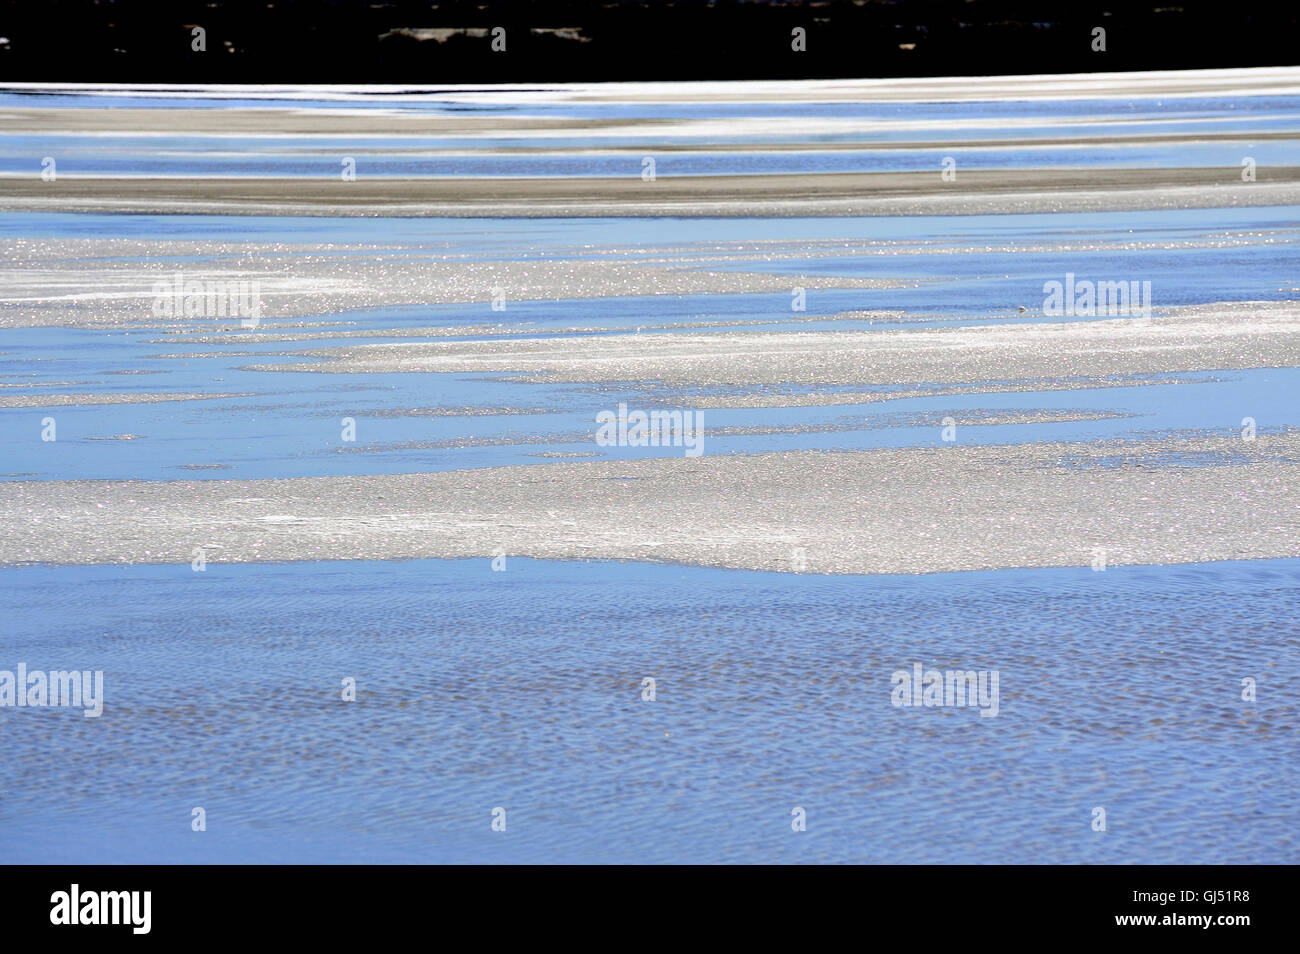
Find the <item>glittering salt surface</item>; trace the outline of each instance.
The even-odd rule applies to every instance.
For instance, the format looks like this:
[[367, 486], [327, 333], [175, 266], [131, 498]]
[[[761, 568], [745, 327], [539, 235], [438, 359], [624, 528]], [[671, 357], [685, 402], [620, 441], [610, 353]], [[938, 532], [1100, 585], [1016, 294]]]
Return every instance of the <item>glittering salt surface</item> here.
[[716, 386], [736, 383], [828, 385], [973, 382], [1014, 378], [1052, 378], [1264, 367], [1288, 367], [1300, 364], [1300, 302], [1221, 303], [1170, 310], [1155, 317], [888, 331], [620, 335], [574, 340], [560, 338], [477, 341], [379, 343], [300, 352], [328, 359], [316, 363], [268, 366], [277, 371], [370, 372], [477, 372], [554, 382], [657, 381], [676, 386]]
[[0, 408], [17, 407], [92, 406], [101, 405], [161, 403], [187, 401], [225, 399], [241, 396], [251, 396], [246, 394], [205, 393], [95, 393], [75, 394], [71, 393], [53, 394], [46, 393], [29, 395], [0, 395]]
[[1111, 564], [1166, 564], [1300, 555], [1300, 436], [1290, 433], [1245, 439], [1210, 436], [1127, 442], [917, 448], [848, 452], [804, 452], [615, 462], [572, 462], [410, 475], [181, 482], [7, 482], [0, 504], [0, 563], [189, 563], [201, 547], [211, 562], [489, 556], [497, 552], [541, 558], [609, 558], [784, 571], [805, 568], [818, 573], [918, 573], [985, 568], [1087, 565], [1101, 549]]
[[184, 243], [107, 239], [0, 239], [0, 258], [7, 266], [0, 274], [0, 328], [45, 325], [168, 328], [212, 332], [215, 319], [160, 318], [154, 314], [157, 283], [169, 286], [181, 272], [185, 282], [256, 282], [263, 316], [281, 318], [312, 316], [367, 307], [490, 301], [498, 290], [511, 301], [604, 298], [627, 296], [779, 292], [787, 296], [792, 287], [884, 289], [916, 284], [880, 278], [785, 274], [715, 268], [714, 249], [705, 243], [670, 260], [627, 249], [614, 261], [593, 257], [556, 259], [524, 251], [504, 260], [468, 260], [436, 248], [414, 257], [408, 249], [389, 253], [372, 245], [304, 246], [281, 243]]

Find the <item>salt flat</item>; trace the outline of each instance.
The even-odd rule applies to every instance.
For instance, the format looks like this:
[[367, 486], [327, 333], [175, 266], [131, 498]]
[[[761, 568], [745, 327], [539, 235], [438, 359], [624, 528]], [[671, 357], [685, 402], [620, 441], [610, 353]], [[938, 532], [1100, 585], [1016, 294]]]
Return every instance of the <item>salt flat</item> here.
[[1217, 303], [1170, 311], [1157, 318], [1140, 317], [1002, 325], [971, 325], [953, 330], [826, 332], [786, 332], [639, 334], [580, 339], [554, 338], [450, 342], [365, 344], [300, 352], [326, 359], [312, 364], [272, 365], [270, 369], [337, 373], [462, 372], [526, 375], [530, 380], [600, 382], [652, 380], [670, 385], [703, 387], [724, 384], [824, 384], [941, 382], [946, 383], [1025, 378], [1039, 379], [1259, 367], [1288, 367], [1300, 362], [1300, 302]]
[[[880, 81], [498, 88], [0, 87], [0, 490], [0, 666], [104, 671], [103, 716], [6, 710], [0, 786], [0, 855], [23, 862], [688, 861], [946, 862], [951, 860], [1028, 863], [1295, 862], [1300, 535], [1299, 69], [1140, 74]], [[1000, 672], [999, 715], [891, 705], [891, 672], [919, 665]], [[1147, 287], [1150, 314], [1056, 313], [1046, 306], [1047, 285], [1069, 277]], [[258, 322], [200, 308], [160, 314], [156, 286], [257, 284]], [[702, 424], [699, 444], [599, 440], [596, 423], [646, 414]], [[191, 805], [206, 805], [213, 828], [201, 837], [188, 828]], [[489, 830], [488, 811], [505, 805], [510, 835]], [[790, 831], [793, 805], [808, 809], [808, 831]], [[1112, 828], [1093, 830], [1092, 807], [1105, 806]]]
[[[1165, 564], [1300, 556], [1300, 438], [1292, 434], [1244, 442], [1237, 438], [1174, 438], [1124, 445], [1101, 444], [952, 447], [859, 453], [798, 453], [652, 460], [632, 463], [562, 463], [437, 474], [248, 481], [148, 482], [9, 482], [0, 509], [6, 531], [0, 561], [6, 563], [190, 563], [201, 550], [212, 563], [513, 555], [552, 559], [590, 558], [663, 561], [749, 569], [837, 573], [925, 573], [968, 569], [1087, 565], [1101, 549], [1111, 563]], [[806, 567], [794, 558], [796, 548], [806, 551]]]

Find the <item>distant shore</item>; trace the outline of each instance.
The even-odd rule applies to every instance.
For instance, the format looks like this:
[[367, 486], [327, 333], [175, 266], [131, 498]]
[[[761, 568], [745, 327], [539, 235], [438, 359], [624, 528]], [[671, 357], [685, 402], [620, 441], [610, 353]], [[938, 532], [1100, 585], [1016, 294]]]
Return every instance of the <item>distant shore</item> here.
[[[296, 162], [291, 175], [232, 174], [228, 167], [192, 175], [115, 175], [113, 168], [76, 171], [61, 162], [56, 179], [43, 182], [41, 165], [0, 174], [0, 210], [17, 211], [413, 217], [752, 216], [828, 216], [1122, 211], [1300, 204], [1300, 163], [1280, 164], [1295, 132], [1172, 109], [1167, 120], [1158, 104], [1193, 96], [1271, 97], [1300, 95], [1300, 68], [884, 80], [419, 87], [0, 84], [0, 134], [44, 141], [36, 155], [52, 155], [78, 137], [127, 137], [142, 163], [175, 136], [210, 141], [213, 153], [286, 149]], [[462, 173], [422, 176], [409, 174], [423, 158], [445, 161], [500, 162], [509, 175]], [[1091, 102], [1044, 127], [1018, 105], [1044, 99]], [[668, 158], [709, 154], [744, 157], [722, 171], [696, 166], [674, 175]], [[935, 110], [900, 110], [899, 104], [959, 103], [970, 117], [958, 132]], [[889, 156], [885, 170], [845, 171], [838, 157], [856, 151]], [[1181, 149], [1200, 149], [1205, 160], [1184, 166], [1158, 159]], [[934, 168], [906, 171], [909, 153], [934, 156]], [[764, 161], [764, 156], [807, 156], [807, 172], [791, 171], [791, 162]], [[1241, 158], [1273, 151], [1244, 182]], [[658, 176], [642, 177], [645, 156], [662, 158]], [[341, 156], [351, 157], [355, 174], [345, 181], [339, 170]], [[375, 154], [400, 175], [373, 174]], [[943, 155], [960, 157], [949, 176], [939, 166]], [[548, 174], [558, 158], [576, 174]], [[1147, 104], [1146, 115], [1124, 112], [1134, 101]], [[1024, 154], [1025, 164], [1006, 165], [1007, 153]], [[765, 107], [738, 113], [726, 104]]]

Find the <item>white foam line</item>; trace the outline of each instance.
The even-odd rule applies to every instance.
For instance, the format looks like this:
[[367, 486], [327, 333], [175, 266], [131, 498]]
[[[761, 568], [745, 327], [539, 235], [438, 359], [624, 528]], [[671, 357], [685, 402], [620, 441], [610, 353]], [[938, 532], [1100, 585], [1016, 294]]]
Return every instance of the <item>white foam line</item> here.
[[966, 100], [973, 91], [992, 99], [1030, 100], [1104, 98], [1107, 93], [1165, 98], [1206, 96], [1205, 90], [1178, 90], [1180, 84], [1214, 85], [1233, 95], [1300, 95], [1300, 67], [1271, 67], [1267, 68], [1003, 76], [846, 79], [829, 80], [543, 84], [358, 85], [354, 84], [329, 85], [14, 83], [0, 84], [0, 92], [61, 93], [95, 96], [137, 95], [158, 98], [195, 98], [269, 100], [315, 99], [348, 102], [427, 102], [432, 96], [456, 103], [500, 102], [537, 103], [637, 100], [702, 102], [740, 97], [750, 102], [827, 95], [829, 101], [841, 101], [846, 93], [855, 94], [862, 101], [872, 101], [872, 94], [916, 90], [916, 101], [948, 101], [954, 90]]

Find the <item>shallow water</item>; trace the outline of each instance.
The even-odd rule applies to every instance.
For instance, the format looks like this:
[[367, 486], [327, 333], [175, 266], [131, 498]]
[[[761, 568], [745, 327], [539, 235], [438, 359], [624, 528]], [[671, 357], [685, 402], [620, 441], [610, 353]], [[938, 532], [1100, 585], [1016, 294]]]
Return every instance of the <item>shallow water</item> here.
[[[376, 258], [437, 261], [447, 254], [480, 261], [517, 257], [612, 261], [674, 254], [690, 267], [816, 276], [830, 287], [808, 290], [806, 312], [791, 313], [789, 293], [634, 296], [512, 302], [496, 312], [486, 302], [363, 309], [332, 315], [304, 341], [262, 341], [227, 321], [191, 322], [192, 332], [159, 335], [156, 329], [21, 328], [6, 330], [0, 364], [0, 398], [30, 394], [32, 406], [0, 408], [6, 479], [199, 479], [411, 472], [533, 463], [542, 452], [579, 453], [614, 459], [680, 455], [681, 449], [597, 446], [596, 413], [619, 405], [690, 408], [699, 392], [634, 381], [597, 385], [544, 384], [481, 374], [356, 374], [344, 376], [249, 370], [254, 366], [297, 362], [293, 351], [351, 344], [425, 340], [391, 333], [495, 325], [541, 337], [624, 333], [643, 327], [690, 335], [743, 331], [849, 331], [1062, 321], [1042, 314], [1043, 283], [1069, 273], [1150, 281], [1158, 309], [1218, 301], [1287, 299], [1293, 295], [1295, 243], [1300, 220], [1293, 208], [1145, 212], [1138, 223], [1131, 213], [805, 220], [503, 220], [489, 225], [458, 220], [292, 220], [251, 217], [7, 215], [1, 235], [48, 239], [104, 234], [140, 239], [319, 241], [380, 242]], [[978, 423], [982, 413], [1044, 412], [1041, 422], [967, 427], [962, 441], [989, 443], [1102, 439], [1197, 429], [1234, 431], [1248, 415], [1265, 432], [1292, 425], [1300, 383], [1293, 368], [1177, 373], [1123, 387], [1027, 390], [1009, 379], [1004, 393], [953, 394], [824, 407], [705, 410], [705, 454], [931, 445], [938, 440], [943, 417]], [[56, 443], [33, 441], [45, 416], [41, 394], [131, 395], [140, 393], [240, 395], [177, 403], [70, 406], [52, 409], [61, 437]], [[888, 278], [901, 288], [836, 289], [837, 279]], [[795, 256], [772, 261], [762, 241], [807, 242]], [[167, 269], [201, 268], [204, 255], [174, 255]], [[148, 288], [142, 283], [136, 321], [150, 322]], [[340, 441], [343, 418], [357, 421], [357, 441]], [[271, 310], [258, 332], [285, 332]], [[882, 317], [836, 318], [865, 308], [886, 312]], [[496, 416], [454, 412], [497, 408]]]
[[[0, 848], [14, 861], [422, 860], [1284, 863], [1296, 860], [1299, 560], [1175, 567], [1002, 571], [903, 577], [825, 577], [607, 563], [548, 563], [510, 558], [500, 573], [486, 560], [188, 567], [30, 568], [0, 571], [9, 621], [0, 644], [0, 667], [103, 669], [107, 702], [99, 720], [62, 710], [9, 710], [0, 780]], [[976, 708], [898, 708], [891, 704], [891, 673], [913, 666], [1000, 671], [998, 716], [980, 717]], [[207, 810], [207, 832], [189, 831], [193, 806]], [[1257, 679], [1258, 702], [1241, 702], [1242, 678]], [[357, 679], [357, 701], [340, 701], [342, 678]], [[794, 807], [806, 809], [807, 832], [790, 830]], [[507, 831], [490, 830], [495, 807], [506, 808]], [[1106, 809], [1108, 831], [1091, 830], [1094, 808]], [[656, 701], [641, 700], [643, 678], [656, 679]]]

